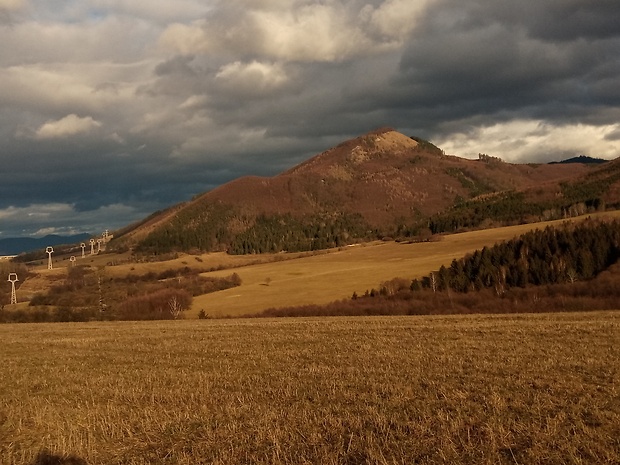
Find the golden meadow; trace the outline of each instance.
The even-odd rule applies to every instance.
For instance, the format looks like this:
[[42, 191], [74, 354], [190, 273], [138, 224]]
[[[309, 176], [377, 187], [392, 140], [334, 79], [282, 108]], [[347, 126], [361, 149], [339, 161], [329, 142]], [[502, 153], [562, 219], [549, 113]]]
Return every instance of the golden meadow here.
[[205, 320], [162, 322], [110, 322], [0, 325], [0, 463], [5, 464], [251, 464], [381, 464], [444, 463], [467, 464], [620, 463], [620, 312], [590, 312], [586, 313], [494, 316], [393, 317]]

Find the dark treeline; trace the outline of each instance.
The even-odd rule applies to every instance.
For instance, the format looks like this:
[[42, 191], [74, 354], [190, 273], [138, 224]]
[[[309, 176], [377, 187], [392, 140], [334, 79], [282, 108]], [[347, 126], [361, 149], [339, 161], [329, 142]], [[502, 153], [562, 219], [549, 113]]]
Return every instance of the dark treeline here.
[[196, 209], [180, 212], [172, 221], [150, 233], [135, 250], [140, 253], [167, 253], [173, 250], [196, 251], [210, 251], [225, 250], [231, 254], [245, 254], [285, 252], [299, 252], [326, 249], [364, 240], [376, 239], [378, 233], [373, 231], [360, 214], [335, 213], [298, 216], [287, 214], [260, 215], [255, 218], [250, 218], [221, 205], [208, 205], [198, 214]]
[[548, 206], [526, 202], [524, 193], [516, 192], [506, 192], [482, 200], [461, 200], [451, 209], [445, 212], [434, 215], [428, 220], [428, 226], [433, 234], [445, 232], [455, 232], [461, 230], [478, 228], [485, 222], [491, 221], [497, 224], [517, 224], [526, 222], [528, 217], [540, 217]]
[[85, 322], [105, 319], [98, 309], [94, 308], [78, 308], [62, 306], [63, 307], [52, 307], [39, 306], [26, 309], [18, 309], [14, 310], [4, 309], [0, 310], [0, 323], [34, 323], [57, 322]]
[[297, 252], [320, 250], [345, 245], [355, 241], [376, 238], [376, 234], [370, 228], [360, 214], [339, 214], [317, 215], [301, 218], [296, 218], [289, 214], [268, 216], [262, 215], [258, 217], [252, 227], [237, 235], [231, 242], [228, 252], [234, 254], [274, 253], [282, 251]]
[[439, 270], [422, 279], [421, 282], [413, 281], [412, 288], [422, 287], [437, 290], [451, 289], [458, 292], [465, 292], [487, 288], [495, 289], [498, 294], [512, 287], [524, 287], [529, 284], [537, 286], [590, 279], [606, 269], [620, 258], [620, 225], [619, 221], [607, 222], [589, 219], [577, 225], [566, 223], [559, 228], [548, 227], [543, 230], [532, 231], [512, 240], [501, 243], [490, 248], [486, 247], [462, 259], [454, 260], [449, 267], [442, 266]]
[[452, 208], [447, 211], [431, 216], [428, 221], [428, 226], [433, 234], [445, 232], [454, 232], [462, 230], [475, 229], [489, 222], [496, 225], [508, 225], [528, 223], [537, 221], [567, 218], [601, 210], [605, 208], [605, 202], [599, 197], [587, 198], [582, 201], [529, 201], [524, 193], [510, 191], [491, 196], [483, 199], [461, 200]]
[[157, 254], [168, 253], [175, 250], [190, 251], [188, 250], [211, 251], [222, 250], [229, 243], [233, 236], [228, 226], [235, 213], [231, 208], [221, 204], [210, 204], [200, 203], [181, 210], [175, 214], [171, 221], [157, 228], [141, 241], [135, 249], [137, 253], [152, 253]]

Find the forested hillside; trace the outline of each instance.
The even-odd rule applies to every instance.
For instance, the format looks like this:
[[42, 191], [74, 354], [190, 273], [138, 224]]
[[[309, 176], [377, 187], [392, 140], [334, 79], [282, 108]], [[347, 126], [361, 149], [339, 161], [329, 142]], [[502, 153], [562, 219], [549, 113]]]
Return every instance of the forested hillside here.
[[617, 160], [608, 163], [582, 177], [553, 184], [548, 184], [520, 191], [512, 190], [471, 199], [461, 199], [451, 208], [431, 216], [427, 222], [421, 221], [407, 233], [414, 236], [420, 228], [427, 226], [435, 234], [483, 227], [525, 223], [567, 218], [601, 210], [620, 208], [620, 164]]
[[617, 308], [620, 297], [620, 222], [588, 220], [580, 224], [568, 224], [533, 231], [515, 239], [479, 250], [421, 278], [410, 279], [399, 277], [383, 283], [377, 288], [354, 294], [351, 299], [332, 303], [328, 305], [270, 309], [263, 312], [262, 316], [356, 315], [409, 314], [490, 313], [560, 311], [584, 311]]
[[[462, 259], [453, 261], [450, 267], [442, 267], [436, 272], [424, 278], [421, 283], [422, 287], [440, 291], [448, 288], [457, 292], [467, 292], [491, 287], [499, 296], [510, 288], [565, 283], [591, 279], [620, 259], [620, 225], [619, 221], [607, 222], [588, 220], [578, 225], [568, 224], [558, 228], [548, 227], [543, 230], [535, 230], [520, 237], [497, 245], [491, 248], [486, 248]], [[420, 284], [415, 279], [411, 288], [416, 289]]]

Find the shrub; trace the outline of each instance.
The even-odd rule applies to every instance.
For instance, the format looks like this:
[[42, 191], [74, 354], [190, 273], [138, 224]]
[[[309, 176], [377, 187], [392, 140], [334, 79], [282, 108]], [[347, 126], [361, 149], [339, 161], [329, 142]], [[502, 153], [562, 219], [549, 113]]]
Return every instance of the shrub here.
[[171, 301], [178, 305], [181, 311], [185, 311], [191, 306], [192, 296], [186, 291], [182, 289], [168, 288], [154, 292], [130, 298], [124, 301], [117, 309], [116, 316], [122, 320], [166, 320], [175, 318], [175, 312], [171, 307]]

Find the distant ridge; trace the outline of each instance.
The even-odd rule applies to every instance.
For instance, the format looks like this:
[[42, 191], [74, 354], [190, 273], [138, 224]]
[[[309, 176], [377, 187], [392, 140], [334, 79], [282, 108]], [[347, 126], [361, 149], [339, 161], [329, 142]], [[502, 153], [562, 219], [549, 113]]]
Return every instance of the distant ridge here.
[[0, 255], [18, 255], [18, 254], [44, 248], [50, 246], [79, 243], [92, 237], [92, 235], [87, 233], [82, 233], [75, 235], [68, 236], [52, 235], [48, 235], [41, 238], [36, 238], [24, 237], [0, 239]]
[[595, 158], [583, 155], [579, 155], [581, 156], [574, 157], [564, 160], [557, 162], [556, 161], [548, 163], [552, 165], [555, 164], [571, 164], [575, 163], [588, 164], [600, 164], [605, 163], [609, 160], [599, 158]]

